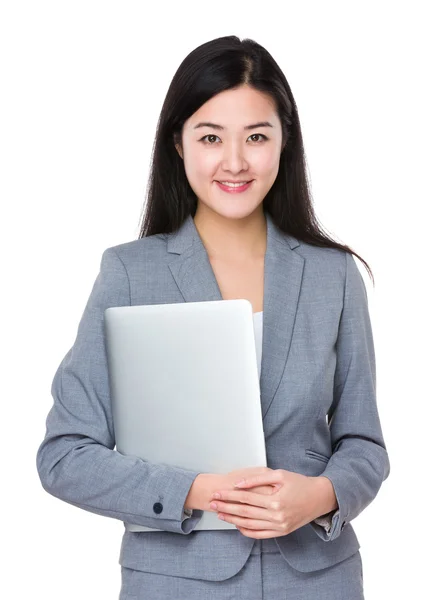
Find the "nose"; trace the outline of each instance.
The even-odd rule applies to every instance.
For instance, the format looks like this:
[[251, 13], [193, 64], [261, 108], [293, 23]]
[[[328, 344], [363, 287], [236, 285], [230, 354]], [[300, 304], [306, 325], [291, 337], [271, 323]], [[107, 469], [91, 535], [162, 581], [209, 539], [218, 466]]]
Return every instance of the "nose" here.
[[223, 154], [222, 165], [223, 170], [232, 172], [233, 173], [237, 173], [243, 170], [247, 170], [249, 166], [244, 153], [245, 148], [241, 143], [233, 142], [225, 145]]

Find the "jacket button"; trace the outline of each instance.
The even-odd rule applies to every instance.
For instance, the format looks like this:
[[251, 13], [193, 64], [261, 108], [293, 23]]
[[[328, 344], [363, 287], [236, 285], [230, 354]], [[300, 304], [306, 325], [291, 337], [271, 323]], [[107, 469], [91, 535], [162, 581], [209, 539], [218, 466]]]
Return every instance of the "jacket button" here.
[[162, 503], [157, 502], [153, 505], [153, 509], [156, 514], [160, 514], [163, 510], [163, 506]]

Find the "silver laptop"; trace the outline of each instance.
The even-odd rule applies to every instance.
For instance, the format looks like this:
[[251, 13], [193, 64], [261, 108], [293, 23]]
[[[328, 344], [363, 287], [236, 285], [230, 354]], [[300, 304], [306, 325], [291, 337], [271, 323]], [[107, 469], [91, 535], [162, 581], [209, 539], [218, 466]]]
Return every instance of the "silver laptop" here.
[[[111, 307], [104, 311], [105, 335], [111, 398], [117, 452], [151, 461], [206, 473], [225, 473], [245, 467], [267, 466], [260, 397], [260, 390], [254, 331], [252, 303], [245, 299], [150, 305]], [[219, 520], [216, 512], [206, 511], [195, 529], [235, 529], [235, 525]], [[157, 529], [124, 523], [129, 531], [159, 531]]]

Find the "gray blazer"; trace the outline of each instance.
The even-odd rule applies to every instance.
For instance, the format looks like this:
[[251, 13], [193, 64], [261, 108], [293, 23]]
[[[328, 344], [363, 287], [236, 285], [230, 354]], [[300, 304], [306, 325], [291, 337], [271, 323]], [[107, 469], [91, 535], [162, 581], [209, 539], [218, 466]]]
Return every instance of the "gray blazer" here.
[[[265, 266], [262, 366], [260, 382], [261, 400], [268, 466], [312, 476], [325, 475], [332, 481], [339, 504], [329, 533], [314, 521], [285, 536], [274, 538], [282, 554], [294, 568], [307, 573], [330, 566], [354, 554], [360, 546], [351, 522], [373, 500], [391, 470], [376, 405], [376, 374], [374, 348], [365, 284], [353, 256], [341, 250], [315, 247], [283, 233], [267, 213], [267, 244]], [[54, 402], [47, 418], [47, 433], [37, 452], [37, 468], [44, 489], [54, 496], [93, 513], [163, 530], [156, 532], [124, 532], [119, 563], [129, 568], [165, 574], [219, 581], [235, 575], [245, 563], [255, 540], [242, 535], [238, 530], [193, 531], [203, 512], [195, 509], [191, 518], [183, 519], [184, 502], [197, 472], [150, 462], [118, 453], [115, 448], [104, 337], [103, 314], [106, 307], [134, 305], [222, 300], [221, 294], [205, 248], [190, 216], [177, 232], [147, 237], [105, 249], [98, 274], [83, 313], [74, 343], [57, 368], [51, 389]]]

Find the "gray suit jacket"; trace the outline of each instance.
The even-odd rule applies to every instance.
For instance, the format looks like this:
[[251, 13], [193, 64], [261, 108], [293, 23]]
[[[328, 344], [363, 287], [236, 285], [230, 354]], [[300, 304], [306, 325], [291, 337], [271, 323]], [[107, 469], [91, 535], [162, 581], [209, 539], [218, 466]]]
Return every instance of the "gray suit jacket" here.
[[[265, 267], [262, 365], [260, 382], [262, 410], [268, 466], [313, 476], [323, 475], [331, 479], [339, 504], [329, 534], [314, 521], [287, 535], [274, 538], [282, 553], [292, 567], [305, 572], [326, 568], [354, 554], [360, 546], [351, 522], [374, 498], [391, 470], [376, 405], [376, 374], [374, 348], [365, 284], [352, 255], [341, 250], [315, 247], [282, 233], [267, 213], [267, 244]], [[106, 307], [134, 305], [222, 300], [218, 284], [192, 217], [188, 217], [179, 230], [170, 234], [159, 234], [108, 248], [102, 254], [100, 269], [82, 315], [74, 344], [61, 361], [50, 388], [54, 402], [47, 419], [47, 433], [37, 452], [37, 466], [42, 485], [50, 494], [93, 513], [164, 530], [156, 532], [124, 532], [119, 563], [133, 569], [218, 581], [231, 577], [244, 566], [255, 540], [242, 535], [238, 530], [192, 531], [203, 513], [195, 509], [191, 518], [183, 519], [184, 502], [197, 472], [124, 456], [115, 450], [104, 335], [103, 314]]]

